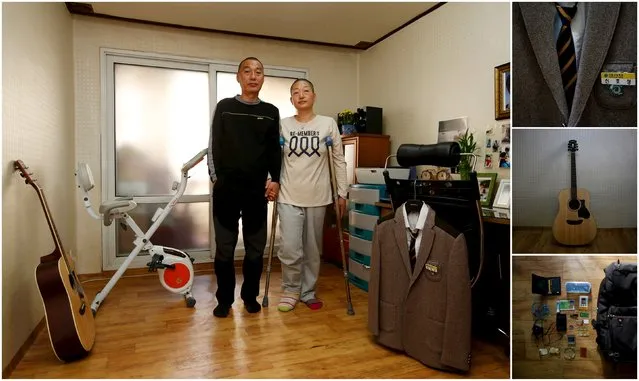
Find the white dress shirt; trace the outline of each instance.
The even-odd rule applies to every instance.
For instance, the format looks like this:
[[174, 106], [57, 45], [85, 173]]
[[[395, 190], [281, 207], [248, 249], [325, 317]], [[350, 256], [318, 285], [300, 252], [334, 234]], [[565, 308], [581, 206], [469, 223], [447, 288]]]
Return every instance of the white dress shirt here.
[[404, 217], [405, 225], [407, 229], [406, 232], [408, 246], [410, 250], [410, 243], [412, 239], [410, 232], [411, 229], [419, 229], [418, 235], [415, 241], [415, 247], [416, 257], [418, 256], [420, 244], [421, 243], [423, 228], [425, 224], [429, 209], [429, 207], [422, 201], [422, 207], [420, 210], [419, 215], [413, 213], [409, 215], [407, 214], [405, 204], [402, 205], [402, 210]]
[[[588, 3], [582, 2], [558, 2], [558, 4], [563, 7], [572, 7], [577, 3], [577, 11], [570, 24], [575, 51], [577, 69], [579, 66], [581, 49], [586, 28], [586, 18]], [[558, 12], [556, 13], [554, 25], [554, 41], [557, 42], [562, 24], [562, 22]]]

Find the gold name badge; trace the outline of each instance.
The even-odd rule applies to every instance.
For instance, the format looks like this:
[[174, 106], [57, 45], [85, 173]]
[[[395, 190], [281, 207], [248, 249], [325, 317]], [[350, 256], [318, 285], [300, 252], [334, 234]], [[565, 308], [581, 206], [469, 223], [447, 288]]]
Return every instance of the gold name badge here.
[[623, 72], [601, 72], [601, 83], [605, 85], [633, 86], [637, 85], [636, 84], [636, 77], [635, 73]]
[[438, 267], [435, 265], [427, 263], [426, 265], [425, 263], [425, 269], [434, 273], [437, 273], [438, 271]]

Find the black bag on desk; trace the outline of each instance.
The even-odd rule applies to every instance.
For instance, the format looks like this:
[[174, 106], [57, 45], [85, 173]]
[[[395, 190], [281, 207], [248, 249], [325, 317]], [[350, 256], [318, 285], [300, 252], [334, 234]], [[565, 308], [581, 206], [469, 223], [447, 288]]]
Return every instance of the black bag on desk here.
[[599, 349], [604, 356], [610, 360], [624, 362], [636, 362], [637, 354], [637, 265], [629, 263], [617, 263], [609, 264], [604, 271], [605, 276], [600, 285], [597, 303], [597, 316], [593, 323], [597, 336], [596, 340]]

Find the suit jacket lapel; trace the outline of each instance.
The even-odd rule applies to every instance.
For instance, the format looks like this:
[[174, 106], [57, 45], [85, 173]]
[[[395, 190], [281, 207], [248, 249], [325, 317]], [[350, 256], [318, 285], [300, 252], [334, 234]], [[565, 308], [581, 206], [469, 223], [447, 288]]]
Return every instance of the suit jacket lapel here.
[[422, 232], [422, 236], [415, 266], [415, 270], [412, 274], [409, 288], [411, 287], [424, 269], [424, 267], [430, 255], [435, 237], [434, 227], [435, 215], [435, 211], [430, 207]]
[[[561, 113], [564, 117], [564, 120], [568, 120], [569, 112], [568, 107], [563, 88], [562, 80], [559, 67], [553, 32], [553, 25], [557, 10], [552, 3], [533, 3], [521, 2], [519, 5], [529, 39], [539, 66], [545, 80]], [[513, 75], [517, 76], [516, 72], [517, 68], [513, 66]]]
[[411, 270], [408, 250], [409, 250], [408, 246], [406, 228], [404, 217], [404, 208], [398, 208], [396, 211], [394, 221], [395, 219], [395, 224], [394, 233], [396, 241], [398, 248], [398, 253], [401, 257], [408, 275], [410, 278], [411, 274]]
[[620, 7], [620, 3], [605, 3], [588, 3], [588, 7], [586, 15], [586, 30], [583, 39], [572, 111], [570, 115], [568, 126], [576, 126], [584, 110], [586, 104], [596, 82], [603, 64], [613, 37]]

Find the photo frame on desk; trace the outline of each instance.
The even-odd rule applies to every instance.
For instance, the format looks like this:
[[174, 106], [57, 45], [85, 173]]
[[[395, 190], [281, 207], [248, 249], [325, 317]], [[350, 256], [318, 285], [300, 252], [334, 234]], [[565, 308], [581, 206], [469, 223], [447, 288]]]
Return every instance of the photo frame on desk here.
[[496, 187], [495, 186], [497, 182], [497, 173], [477, 173], [477, 178], [479, 189], [480, 198], [480, 202], [482, 207], [490, 207], [492, 201], [494, 196]]
[[511, 200], [511, 183], [510, 179], [504, 179], [500, 181], [499, 186], [496, 193], [493, 204], [493, 208], [502, 208], [509, 209]]
[[511, 80], [510, 62], [498, 66], [494, 68], [494, 75], [495, 77], [494, 82], [495, 104], [495, 120], [509, 119], [511, 115], [511, 90], [510, 84]]

